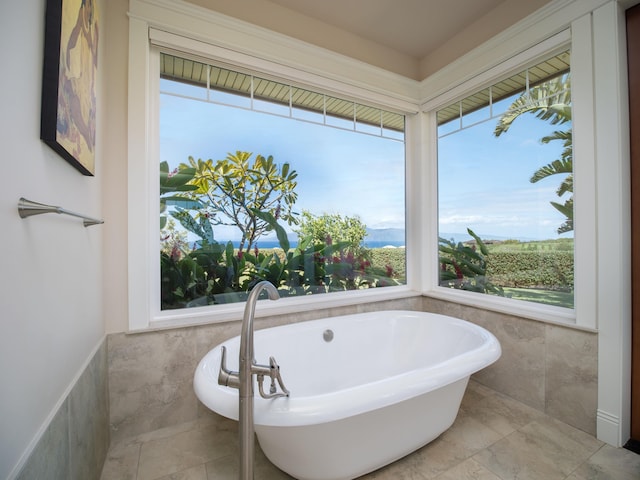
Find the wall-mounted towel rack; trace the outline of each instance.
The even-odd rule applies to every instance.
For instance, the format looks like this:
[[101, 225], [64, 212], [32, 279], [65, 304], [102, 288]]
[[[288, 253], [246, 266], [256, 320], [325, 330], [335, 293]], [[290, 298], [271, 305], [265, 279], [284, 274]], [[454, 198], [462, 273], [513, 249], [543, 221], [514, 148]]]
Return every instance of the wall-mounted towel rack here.
[[58, 206], [49, 205], [36, 202], [26, 199], [23, 197], [19, 199], [18, 206], [18, 211], [21, 218], [26, 218], [35, 215], [50, 213], [54, 213], [68, 215], [83, 219], [83, 223], [85, 227], [104, 223], [103, 220], [90, 217], [70, 211]]

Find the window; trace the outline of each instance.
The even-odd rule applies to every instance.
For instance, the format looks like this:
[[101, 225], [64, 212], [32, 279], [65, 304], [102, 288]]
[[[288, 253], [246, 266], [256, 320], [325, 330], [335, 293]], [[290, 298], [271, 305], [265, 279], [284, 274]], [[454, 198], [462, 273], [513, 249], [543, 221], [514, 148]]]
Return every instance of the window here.
[[439, 269], [439, 286], [488, 294], [570, 309], [574, 308], [573, 159], [570, 53], [565, 51], [437, 110]]
[[[599, 260], [616, 256], [603, 247], [598, 251], [598, 241], [608, 229], [597, 230], [598, 223], [614, 217], [595, 215], [604, 200], [615, 197], [616, 191], [601, 183], [611, 177], [596, 176], [597, 154], [607, 133], [596, 137], [591, 26], [588, 15], [567, 25], [536, 22], [532, 36], [509, 31], [509, 43], [499, 38], [471, 53], [469, 61], [457, 62], [419, 83], [306, 45], [208, 13], [201, 19], [188, 11], [179, 16], [162, 4], [132, 1], [130, 23], [128, 139], [128, 314], [130, 331], [236, 320], [242, 315], [242, 303], [162, 310], [159, 252], [160, 217], [173, 221], [177, 230], [183, 227], [170, 213], [188, 204], [172, 204], [171, 193], [160, 193], [159, 171], [166, 160], [166, 177], [181, 181], [172, 173], [180, 163], [188, 163], [188, 158], [169, 158], [161, 149], [161, 87], [163, 99], [239, 111], [281, 122], [302, 123], [341, 133], [401, 145], [403, 153], [402, 202], [406, 196], [406, 280], [403, 286], [333, 292], [325, 295], [300, 295], [263, 305], [258, 315], [274, 315], [405, 298], [420, 295], [538, 320], [590, 329], [597, 328], [597, 286], [603, 277], [595, 274], [597, 261], [601, 268], [617, 263]], [[472, 129], [469, 120], [481, 110], [460, 105], [460, 101], [483, 91], [570, 49], [571, 53], [571, 89], [574, 137], [573, 150], [576, 158], [574, 179], [576, 235], [565, 233], [556, 237], [574, 243], [574, 309], [466, 291], [439, 285], [442, 264], [438, 262], [438, 218], [443, 212], [438, 196], [444, 192], [438, 169], [437, 145]], [[278, 166], [286, 162], [299, 174], [295, 181], [302, 182], [303, 171], [294, 160], [272, 150], [239, 145], [221, 148], [220, 152], [190, 149], [180, 155], [216, 161], [241, 151], [272, 158]], [[220, 70], [253, 81], [254, 94], [245, 85], [229, 92], [210, 73]], [[484, 236], [512, 236], [466, 224], [458, 232], [448, 227], [439, 229], [445, 234], [465, 233], [468, 226], [483, 242], [493, 240]], [[269, 97], [271, 92], [256, 90], [264, 79], [269, 86], [283, 85], [292, 101]], [[188, 68], [193, 65], [195, 77], [189, 79], [177, 71], [160, 70], [168, 58]], [[296, 103], [297, 92], [322, 98], [323, 111]], [[557, 183], [539, 203], [539, 211], [556, 211], [549, 202], [565, 203], [566, 197], [554, 199]], [[238, 251], [238, 239], [223, 235], [223, 225], [217, 225], [213, 238], [226, 247], [228, 239]], [[350, 103], [349, 117], [332, 110], [332, 98]], [[528, 75], [530, 87], [538, 83], [531, 68], [523, 83], [511, 91], [515, 96], [525, 90]], [[525, 115], [495, 141], [512, 140]], [[278, 241], [272, 230], [259, 241], [259, 253], [267, 253], [266, 239]], [[495, 109], [500, 97], [491, 91], [492, 125], [500, 118]], [[293, 227], [280, 221], [292, 246], [298, 239]], [[382, 128], [365, 115], [368, 108], [377, 109], [377, 118], [382, 116]], [[368, 194], [368, 198], [389, 197], [385, 188]], [[349, 207], [354, 194], [352, 185], [341, 204]], [[451, 107], [457, 112], [447, 120], [441, 112]], [[403, 119], [403, 131], [393, 125], [392, 117]], [[462, 131], [454, 132], [454, 117], [463, 122]], [[295, 209], [302, 215], [303, 199], [299, 195]], [[525, 171], [524, 181], [527, 185], [534, 169]], [[187, 233], [191, 248], [199, 238]], [[165, 212], [160, 213], [159, 195], [163, 195]], [[343, 178], [326, 168], [336, 182]], [[369, 229], [379, 226], [362, 218]], [[246, 138], [259, 137], [259, 128]], [[322, 141], [314, 141], [314, 148], [324, 146]], [[379, 249], [386, 255], [395, 249]], [[355, 184], [359, 188], [364, 184], [361, 178]], [[336, 196], [324, 195], [322, 202]], [[197, 79], [199, 67], [204, 76]], [[608, 172], [608, 165], [597, 172]], [[278, 133], [273, 140], [283, 139]]]
[[324, 93], [262, 74], [160, 52], [159, 147], [160, 171], [160, 309], [167, 310], [240, 302], [257, 281], [268, 280], [275, 284], [282, 296], [296, 296], [405, 285], [405, 115]]

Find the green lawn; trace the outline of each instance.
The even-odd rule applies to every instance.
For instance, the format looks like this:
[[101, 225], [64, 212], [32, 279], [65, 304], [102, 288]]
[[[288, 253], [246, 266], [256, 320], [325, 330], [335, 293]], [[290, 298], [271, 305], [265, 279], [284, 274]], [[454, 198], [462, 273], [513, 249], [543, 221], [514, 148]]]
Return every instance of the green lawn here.
[[505, 295], [514, 299], [540, 303], [555, 306], [570, 308], [574, 308], [574, 296], [572, 292], [571, 293], [548, 290], [519, 288], [508, 288], [504, 288]]

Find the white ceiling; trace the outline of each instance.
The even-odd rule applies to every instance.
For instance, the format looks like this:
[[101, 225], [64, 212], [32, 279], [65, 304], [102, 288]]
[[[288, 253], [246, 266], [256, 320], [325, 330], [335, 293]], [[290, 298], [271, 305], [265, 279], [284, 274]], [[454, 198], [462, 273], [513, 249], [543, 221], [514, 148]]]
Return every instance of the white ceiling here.
[[506, 1], [504, 0], [270, 0], [271, 2], [349, 32], [417, 59], [422, 59], [480, 18]]
[[333, 51], [420, 81], [553, 0], [232, 0], [185, 0], [195, 4]]

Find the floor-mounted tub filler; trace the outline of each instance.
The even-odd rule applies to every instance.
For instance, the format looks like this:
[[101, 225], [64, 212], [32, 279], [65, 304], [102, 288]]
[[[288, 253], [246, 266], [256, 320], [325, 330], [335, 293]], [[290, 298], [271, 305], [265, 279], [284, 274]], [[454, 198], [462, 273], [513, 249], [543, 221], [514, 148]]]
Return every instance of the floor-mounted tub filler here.
[[[299, 480], [328, 480], [353, 479], [393, 462], [432, 441], [452, 425], [457, 415], [470, 375], [495, 362], [502, 355], [499, 343], [491, 333], [476, 325], [459, 319], [432, 313], [405, 311], [378, 311], [316, 320], [255, 331], [255, 358], [263, 360], [272, 356], [277, 358], [281, 376], [290, 391], [289, 395], [266, 399], [256, 395], [253, 413], [255, 429], [262, 451], [278, 467]], [[239, 419], [238, 389], [218, 385], [223, 351], [227, 353], [227, 367], [233, 371], [239, 368], [240, 337], [235, 337], [212, 349], [201, 361], [195, 373], [194, 386], [198, 398], [210, 409], [230, 419]]]

